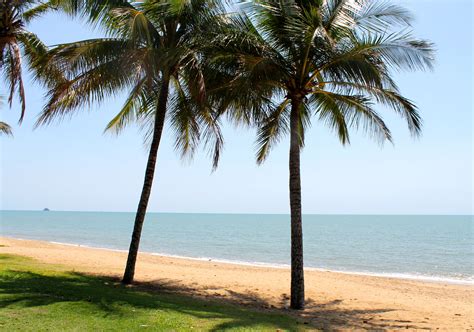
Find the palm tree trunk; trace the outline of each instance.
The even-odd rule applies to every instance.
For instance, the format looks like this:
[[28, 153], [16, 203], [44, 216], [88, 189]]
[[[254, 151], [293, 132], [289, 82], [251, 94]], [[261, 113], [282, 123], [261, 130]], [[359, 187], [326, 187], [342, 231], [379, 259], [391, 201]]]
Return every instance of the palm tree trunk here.
[[304, 281], [303, 258], [303, 245], [302, 222], [301, 193], [300, 164], [300, 132], [299, 128], [300, 124], [300, 110], [301, 100], [295, 98], [292, 102], [292, 106], [290, 118], [290, 128], [291, 132], [290, 139], [289, 168], [289, 183], [290, 199], [291, 221], [291, 300], [290, 307], [293, 309], [304, 309]]
[[142, 191], [136, 215], [126, 266], [122, 282], [124, 284], [130, 284], [133, 282], [137, 257], [142, 229], [146, 213], [154, 177], [156, 163], [158, 151], [164, 125], [166, 112], [169, 89], [169, 78], [165, 77], [161, 86], [155, 118], [153, 136], [148, 159]]

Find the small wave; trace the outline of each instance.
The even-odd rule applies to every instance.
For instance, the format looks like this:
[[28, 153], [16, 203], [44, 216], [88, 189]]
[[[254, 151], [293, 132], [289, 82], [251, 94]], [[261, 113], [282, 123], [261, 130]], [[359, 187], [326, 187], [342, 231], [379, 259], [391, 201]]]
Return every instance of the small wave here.
[[[399, 273], [368, 272], [352, 271], [347, 271], [332, 269], [313, 267], [305, 267], [305, 270], [309, 271], [328, 272], [352, 275], [368, 276], [377, 277], [398, 279], [413, 280], [428, 282], [443, 283], [465, 285], [474, 285], [474, 277], [468, 277], [465, 279], [458, 278], [460, 279], [446, 277]], [[146, 253], [151, 255], [165, 257], [182, 259], [199, 261], [203, 261], [220, 263], [237, 265], [283, 269], [290, 269], [290, 264], [280, 264], [261, 262], [252, 262], [217, 258], [207, 257], [193, 257], [169, 254], [161, 253]]]
[[377, 277], [410, 280], [427, 282], [440, 283], [454, 284], [463, 285], [470, 285], [474, 286], [474, 277], [458, 278], [454, 278], [438, 276], [405, 273], [373, 272], [347, 271], [327, 269], [315, 268], [311, 267], [306, 270], [323, 271], [332, 272], [344, 274]]

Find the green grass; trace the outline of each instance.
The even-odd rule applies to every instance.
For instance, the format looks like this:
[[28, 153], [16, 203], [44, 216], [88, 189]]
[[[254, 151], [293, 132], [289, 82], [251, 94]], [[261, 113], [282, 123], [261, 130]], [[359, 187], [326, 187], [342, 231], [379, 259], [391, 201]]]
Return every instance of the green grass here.
[[305, 326], [300, 324], [293, 318], [277, 313], [258, 312], [248, 309], [230, 305], [206, 301], [170, 293], [162, 293], [138, 287], [130, 288], [124, 287], [111, 279], [93, 276], [67, 271], [65, 267], [48, 265], [24, 257], [0, 254], [0, 330], [13, 331], [142, 331], [150, 330], [169, 331], [263, 330], [272, 332], [278, 329], [295, 331], [304, 330]]

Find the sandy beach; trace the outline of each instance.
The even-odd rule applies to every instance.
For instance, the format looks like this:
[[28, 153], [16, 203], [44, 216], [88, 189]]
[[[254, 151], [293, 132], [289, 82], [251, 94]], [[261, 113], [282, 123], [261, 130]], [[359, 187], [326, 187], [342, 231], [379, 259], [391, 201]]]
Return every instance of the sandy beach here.
[[[151, 283], [159, 289], [242, 304], [265, 310], [278, 310], [300, 316], [302, 320], [318, 328], [333, 329], [359, 328], [368, 329], [420, 329], [469, 330], [474, 328], [474, 287], [470, 286], [338, 273], [334, 272], [305, 271], [307, 307], [302, 313], [293, 313], [287, 310], [289, 289], [289, 270], [276, 268], [251, 266], [158, 256], [149, 254], [140, 254], [137, 266], [136, 281]], [[101, 275], [120, 276], [126, 260], [126, 254], [115, 251], [49, 243], [40, 241], [20, 240], [0, 237], [0, 253], [16, 254], [33, 258], [45, 263], [60, 264], [75, 271]]]

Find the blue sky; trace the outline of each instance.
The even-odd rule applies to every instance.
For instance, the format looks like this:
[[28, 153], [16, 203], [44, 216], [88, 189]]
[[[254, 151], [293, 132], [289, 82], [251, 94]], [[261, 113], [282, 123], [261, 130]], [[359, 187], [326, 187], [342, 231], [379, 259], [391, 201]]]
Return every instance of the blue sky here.
[[[402, 1], [416, 16], [415, 35], [435, 42], [438, 52], [435, 72], [400, 73], [396, 75], [403, 94], [417, 102], [424, 120], [423, 137], [415, 140], [411, 138], [402, 120], [392, 113], [382, 111], [394, 134], [395, 146], [387, 144], [382, 148], [362, 134], [353, 134], [351, 146], [341, 147], [332, 131], [322, 125], [314, 123], [307, 137], [307, 144], [302, 155], [303, 213], [344, 214], [472, 214], [473, 198], [473, 144], [472, 140], [473, 120], [472, 50], [473, 44], [473, 6], [471, 0], [437, 1]], [[17, 104], [10, 110], [4, 104], [0, 111], [0, 118], [14, 126], [14, 138], [0, 137], [1, 175], [0, 209], [36, 210], [46, 207], [55, 210], [114, 211], [135, 211], [141, 188], [147, 154], [139, 129], [131, 127], [119, 136], [103, 134], [104, 127], [121, 106], [122, 96], [82, 111], [58, 124], [33, 130], [33, 123], [43, 104], [43, 89], [29, 81], [26, 85], [28, 105], [26, 119], [21, 127], [15, 125], [20, 111]], [[173, 139], [170, 131], [165, 131], [160, 150], [153, 192], [149, 206], [150, 211], [173, 212], [288, 213], [288, 139], [283, 140], [263, 166], [256, 166], [254, 156], [254, 131], [226, 126], [224, 130], [226, 145], [219, 169], [212, 174], [210, 161], [204, 150], [198, 153], [192, 161], [183, 161], [173, 149]], [[30, 27], [49, 45], [99, 36], [99, 32], [90, 30], [86, 25], [59, 15], [49, 15], [32, 23]]]

